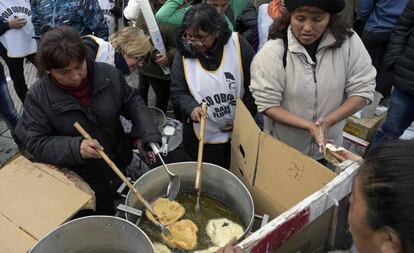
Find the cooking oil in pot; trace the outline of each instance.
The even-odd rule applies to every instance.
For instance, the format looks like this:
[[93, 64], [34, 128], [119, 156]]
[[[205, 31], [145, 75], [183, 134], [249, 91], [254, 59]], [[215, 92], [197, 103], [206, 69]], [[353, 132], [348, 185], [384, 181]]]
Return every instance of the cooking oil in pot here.
[[[196, 217], [195, 208], [197, 198], [195, 194], [191, 193], [180, 193], [177, 198], [176, 201], [184, 207], [186, 212], [181, 219], [190, 219], [198, 226], [198, 242], [196, 248], [193, 250], [202, 250], [214, 246], [207, 235], [206, 229], [207, 223], [212, 219], [225, 218], [240, 225], [245, 229], [246, 226], [242, 222], [238, 215], [223, 203], [213, 198], [207, 196], [201, 195], [200, 200], [200, 210], [201, 210], [199, 218]], [[144, 215], [140, 222], [139, 227], [145, 232], [152, 242], [162, 242], [159, 230]], [[185, 252], [187, 251], [174, 249], [173, 252]]]

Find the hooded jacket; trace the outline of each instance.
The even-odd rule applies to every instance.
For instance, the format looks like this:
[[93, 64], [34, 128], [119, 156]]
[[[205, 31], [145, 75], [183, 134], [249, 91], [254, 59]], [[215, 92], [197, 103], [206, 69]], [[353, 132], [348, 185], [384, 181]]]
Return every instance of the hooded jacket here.
[[[288, 33], [288, 49], [286, 57], [286, 69], [283, 65], [284, 44], [282, 39], [271, 40], [267, 42], [254, 58], [251, 69], [251, 90], [259, 111], [263, 112], [270, 108], [280, 106], [292, 113], [315, 123], [319, 119], [326, 116], [341, 106], [346, 99], [352, 96], [360, 96], [371, 102], [373, 100], [376, 72], [371, 63], [370, 57], [358, 35], [354, 34], [345, 40], [340, 47], [335, 47], [336, 41], [329, 29], [323, 34], [316, 53], [316, 62], [314, 62], [305, 49], [294, 36], [289, 26]], [[265, 116], [265, 131], [284, 142], [316, 160], [323, 158], [323, 154], [319, 153], [318, 148], [312, 136], [305, 130], [279, 123]], [[342, 142], [342, 133], [345, 122], [344, 120], [330, 127], [328, 133], [328, 139], [334, 140], [335, 144], [340, 146]]]
[[136, 89], [129, 87], [122, 75], [117, 69], [107, 64], [88, 61], [88, 78], [92, 88], [92, 104], [90, 108], [83, 107], [77, 99], [57, 87], [48, 75], [45, 75], [33, 85], [27, 94], [24, 106], [24, 111], [16, 129], [16, 133], [27, 149], [34, 157], [37, 162], [43, 162], [71, 169], [84, 178], [103, 174], [115, 176], [111, 170], [102, 159], [83, 159], [80, 154], [80, 146], [83, 138], [72, 125], [77, 122], [94, 138], [103, 146], [105, 153], [122, 169], [129, 165], [132, 158], [132, 143], [124, 132], [119, 119], [121, 115], [130, 120], [137, 129], [144, 146], [151, 142], [160, 142], [160, 135], [147, 110], [144, 102], [138, 94]]

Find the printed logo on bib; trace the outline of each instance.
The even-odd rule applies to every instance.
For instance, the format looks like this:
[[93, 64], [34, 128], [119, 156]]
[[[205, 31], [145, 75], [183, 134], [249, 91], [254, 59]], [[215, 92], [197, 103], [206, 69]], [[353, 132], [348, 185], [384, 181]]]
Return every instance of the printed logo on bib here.
[[227, 85], [228, 83], [229, 90], [234, 90], [236, 87], [236, 82], [234, 77], [232, 73], [228, 72], [224, 72], [224, 73], [226, 80]]
[[216, 118], [220, 118], [225, 116], [229, 114], [231, 114], [231, 107], [236, 105], [236, 101], [234, 95], [232, 94], [218, 93], [220, 94], [215, 94], [212, 96], [208, 96], [201, 100], [204, 102], [206, 102], [208, 107], [213, 109], [213, 116]]
[[11, 16], [14, 14], [19, 13], [23, 13], [27, 15], [27, 16], [31, 16], [32, 14], [31, 10], [25, 7], [19, 6], [15, 6], [8, 8], [0, 14], [2, 20], [6, 20]]

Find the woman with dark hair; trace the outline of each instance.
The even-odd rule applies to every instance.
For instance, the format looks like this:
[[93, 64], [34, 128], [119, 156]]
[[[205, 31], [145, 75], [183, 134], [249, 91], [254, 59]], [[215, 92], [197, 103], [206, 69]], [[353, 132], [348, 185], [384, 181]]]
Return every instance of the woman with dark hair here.
[[336, 14], [344, 8], [344, 0], [286, 0], [285, 5], [288, 12], [284, 12], [270, 32], [271, 40], [266, 43], [256, 56], [252, 64], [251, 72], [252, 78], [251, 90], [259, 111], [265, 114], [264, 130], [277, 138], [316, 160], [325, 163], [323, 159], [324, 148], [327, 140], [332, 140], [336, 145], [340, 146], [342, 142], [342, 133], [346, 118], [359, 110], [373, 100], [376, 73], [369, 56], [359, 37], [352, 31], [347, 29], [345, 24]]
[[[197, 156], [197, 149], [200, 117], [207, 117], [204, 153], [204, 161], [214, 163], [228, 169], [229, 165], [230, 141], [237, 97], [242, 98], [252, 114], [254, 115], [256, 110], [253, 99], [249, 91], [250, 79], [250, 65], [254, 52], [246, 40], [235, 33], [230, 32], [223, 17], [210, 5], [203, 3], [192, 7], [185, 15], [181, 31], [178, 37], [178, 52], [175, 57], [171, 74], [172, 83], [171, 88], [171, 95], [173, 102], [184, 118], [183, 139], [184, 149], [194, 160]], [[207, 115], [203, 115], [200, 105], [203, 101], [207, 102], [208, 108]]]
[[414, 183], [414, 141], [395, 141], [385, 142], [371, 153], [365, 160], [361, 167], [354, 181], [353, 192], [350, 198], [349, 223], [349, 228], [354, 242], [360, 253], [369, 253], [373, 252], [384, 253], [403, 253], [414, 252]]
[[[354, 180], [352, 193], [349, 199], [350, 205], [348, 216], [349, 228], [354, 243], [359, 253], [407, 253], [414, 252], [414, 183], [414, 141], [408, 141], [398, 140], [394, 141], [385, 142], [375, 150], [366, 158]], [[219, 251], [219, 253], [244, 253], [240, 248], [229, 245]]]
[[[159, 142], [160, 135], [148, 112], [144, 103], [136, 91], [128, 86], [121, 72], [111, 65], [104, 63], [98, 63], [86, 58], [86, 48], [80, 36], [73, 28], [66, 26], [59, 26], [44, 34], [40, 41], [37, 54], [41, 78], [32, 86], [27, 95], [24, 105], [24, 111], [15, 131], [19, 138], [37, 162], [42, 162], [71, 169], [84, 179], [95, 192], [96, 200], [96, 214], [114, 215], [115, 181], [116, 176], [100, 156], [96, 149], [103, 149], [120, 169], [124, 169], [130, 164], [132, 156], [132, 143], [130, 139], [124, 132], [119, 119], [120, 115], [132, 121], [133, 126], [137, 129], [144, 147], [153, 142]], [[73, 125], [77, 121], [93, 137], [97, 139], [91, 140], [83, 139]]]

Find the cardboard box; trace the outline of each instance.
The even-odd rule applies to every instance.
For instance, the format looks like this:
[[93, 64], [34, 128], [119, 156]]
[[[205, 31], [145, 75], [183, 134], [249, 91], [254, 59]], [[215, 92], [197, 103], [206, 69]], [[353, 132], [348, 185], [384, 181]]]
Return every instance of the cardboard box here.
[[368, 142], [363, 140], [348, 133], [344, 132], [343, 133], [343, 140], [342, 147], [360, 156], [363, 156], [365, 152], [369, 145], [369, 143]]
[[0, 252], [9, 253], [25, 253], [40, 239], [73, 216], [79, 210], [94, 197], [77, 188], [77, 186], [66, 179], [56, 168], [49, 165], [33, 163], [21, 156], [4, 167], [0, 169]]
[[353, 116], [349, 117], [346, 124], [344, 128], [344, 131], [350, 134], [368, 142], [371, 142], [373, 137], [377, 131], [377, 130], [384, 121], [386, 116], [386, 114], [384, 114], [380, 116], [373, 116], [373, 117], [369, 119], [364, 119], [366, 118], [359, 119]]
[[[242, 102], [238, 99], [231, 146], [231, 171], [240, 178], [252, 194], [255, 204], [256, 214], [268, 214], [272, 219], [276, 218], [325, 186], [335, 178], [336, 174], [304, 154], [261, 131]], [[315, 217], [311, 226], [306, 226], [310, 218], [310, 213], [305, 211], [296, 214], [291, 224], [286, 224], [285, 228], [278, 231], [273, 242], [272, 250], [260, 251], [256, 252], [268, 252], [279, 249], [277, 253], [292, 252], [299, 250], [303, 252], [313, 252], [319, 248], [324, 249], [323, 245], [327, 240], [330, 224], [330, 211], [324, 211], [324, 215]]]

